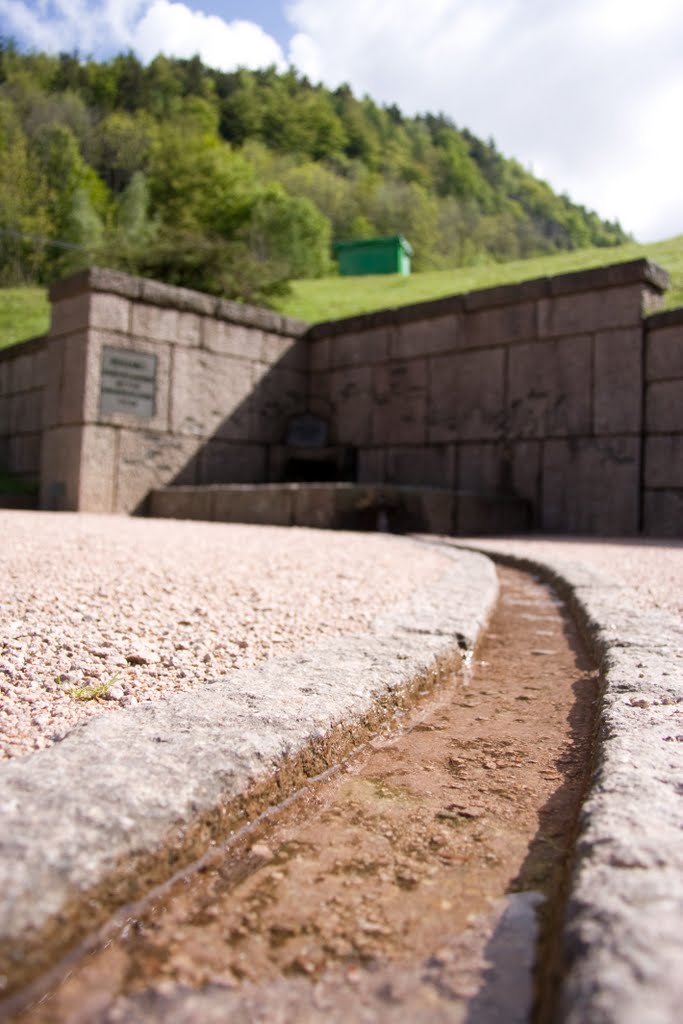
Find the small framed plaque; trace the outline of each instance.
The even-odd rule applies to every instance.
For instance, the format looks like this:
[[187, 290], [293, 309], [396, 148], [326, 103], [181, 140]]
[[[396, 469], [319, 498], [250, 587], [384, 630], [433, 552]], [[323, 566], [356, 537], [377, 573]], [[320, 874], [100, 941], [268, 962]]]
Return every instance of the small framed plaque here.
[[287, 445], [294, 447], [325, 448], [328, 444], [328, 437], [329, 433], [327, 421], [321, 417], [309, 413], [292, 417], [288, 424], [286, 440]]
[[103, 347], [99, 413], [104, 416], [122, 413], [142, 418], [152, 418], [156, 411], [156, 393], [157, 355], [132, 351], [109, 347]]

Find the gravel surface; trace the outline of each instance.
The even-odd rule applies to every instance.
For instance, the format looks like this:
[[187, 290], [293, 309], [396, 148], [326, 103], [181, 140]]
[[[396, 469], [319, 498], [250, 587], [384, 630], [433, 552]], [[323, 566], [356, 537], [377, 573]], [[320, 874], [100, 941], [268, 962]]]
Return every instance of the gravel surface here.
[[452, 568], [452, 559], [434, 549], [417, 548], [410, 540], [381, 534], [356, 534], [270, 527], [102, 516], [2, 511], [0, 519], [0, 760], [46, 747], [86, 718], [185, 690], [238, 669], [254, 666], [286, 650], [300, 649], [327, 637], [366, 632], [377, 615]]
[[[234, 670], [254, 666], [283, 651], [299, 649], [328, 636], [365, 632], [378, 614], [444, 573], [451, 563], [434, 548], [422, 548], [417, 555], [413, 543], [393, 536], [118, 517], [1, 511], [0, 520], [0, 760], [46, 747], [85, 718], [190, 688]], [[683, 542], [557, 538], [504, 539], [468, 538], [462, 540], [483, 549], [540, 558], [548, 555], [586, 564], [630, 588], [638, 605], [683, 614]]]
[[628, 598], [635, 608], [659, 609], [683, 616], [683, 541], [647, 539], [619, 539], [551, 537], [511, 538], [471, 538], [455, 538], [452, 543], [472, 546], [487, 552], [499, 552], [543, 561], [560, 559], [569, 563], [579, 563], [608, 576], [633, 593]]

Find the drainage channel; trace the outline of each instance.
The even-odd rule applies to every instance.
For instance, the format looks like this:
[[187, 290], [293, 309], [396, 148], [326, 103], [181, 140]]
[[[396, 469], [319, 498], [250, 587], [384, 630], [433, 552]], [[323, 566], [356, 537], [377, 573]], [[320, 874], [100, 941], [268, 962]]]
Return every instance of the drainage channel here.
[[268, 1021], [442, 1021], [484, 1024], [550, 1020], [558, 966], [554, 940], [581, 799], [587, 782], [597, 695], [597, 675], [565, 607], [549, 588], [521, 571], [500, 567], [501, 597], [470, 672], [423, 702], [333, 773], [327, 775], [170, 890], [155, 905], [129, 918], [122, 932], [75, 964], [57, 987], [14, 1020], [56, 1024], [135, 1022], [174, 1024]]

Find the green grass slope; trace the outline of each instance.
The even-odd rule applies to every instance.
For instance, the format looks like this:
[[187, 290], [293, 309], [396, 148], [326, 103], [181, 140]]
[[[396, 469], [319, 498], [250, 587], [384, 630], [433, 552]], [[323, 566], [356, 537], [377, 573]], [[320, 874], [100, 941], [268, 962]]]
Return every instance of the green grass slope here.
[[666, 241], [647, 245], [631, 244], [610, 248], [594, 248], [499, 264], [494, 263], [446, 271], [426, 272], [409, 276], [389, 275], [358, 277], [338, 277], [292, 282], [291, 294], [277, 301], [276, 306], [283, 313], [312, 323], [336, 319], [385, 308], [397, 307], [475, 290], [608, 265], [640, 258], [648, 258], [664, 267], [671, 275], [671, 287], [666, 296], [666, 308], [683, 307], [683, 235]]
[[[337, 277], [293, 282], [290, 294], [278, 300], [274, 305], [282, 313], [314, 323], [381, 309], [402, 306], [470, 291], [607, 265], [639, 258], [648, 258], [664, 267], [671, 275], [671, 287], [666, 296], [666, 309], [683, 307], [683, 235], [662, 242], [645, 245], [633, 244], [612, 248], [595, 248], [500, 264], [488, 264], [446, 271], [428, 272], [409, 276], [389, 275], [358, 277]], [[38, 287], [0, 289], [0, 349], [45, 332], [49, 326], [49, 306], [46, 290]]]
[[46, 288], [29, 286], [0, 289], [0, 349], [20, 341], [46, 333], [49, 327], [50, 309]]

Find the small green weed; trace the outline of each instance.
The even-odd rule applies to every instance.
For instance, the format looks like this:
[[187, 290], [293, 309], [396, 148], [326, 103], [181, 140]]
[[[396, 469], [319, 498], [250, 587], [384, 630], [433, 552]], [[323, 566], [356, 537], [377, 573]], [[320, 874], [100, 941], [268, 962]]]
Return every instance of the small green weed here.
[[112, 684], [110, 681], [97, 684], [90, 684], [70, 689], [65, 692], [78, 701], [84, 702], [100, 698], [109, 690]]
[[[98, 699], [104, 696], [110, 689], [121, 677], [121, 673], [117, 673], [108, 680], [98, 683], [87, 684], [79, 687], [72, 687], [64, 692], [77, 701], [84, 702]], [[60, 676], [57, 681], [61, 686], [62, 677]]]

